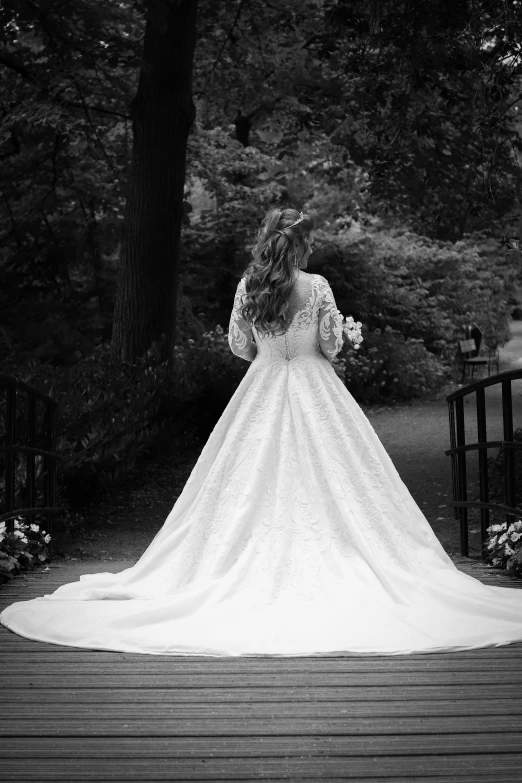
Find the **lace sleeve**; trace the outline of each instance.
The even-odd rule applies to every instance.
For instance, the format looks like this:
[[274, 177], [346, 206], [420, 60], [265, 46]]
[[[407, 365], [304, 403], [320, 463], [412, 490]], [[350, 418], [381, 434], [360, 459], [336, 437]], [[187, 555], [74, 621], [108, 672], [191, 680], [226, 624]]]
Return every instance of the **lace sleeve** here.
[[245, 292], [245, 280], [243, 277], [238, 284], [235, 295], [233, 307], [229, 323], [228, 338], [229, 345], [232, 352], [239, 357], [252, 362], [257, 352], [257, 346], [255, 342], [250, 324], [242, 317], [240, 310]]
[[322, 275], [317, 275], [320, 281], [318, 288], [319, 292], [318, 296], [319, 310], [318, 324], [319, 330], [319, 344], [322, 352], [330, 362], [332, 361], [343, 346], [343, 316], [337, 308], [333, 293], [327, 280]]

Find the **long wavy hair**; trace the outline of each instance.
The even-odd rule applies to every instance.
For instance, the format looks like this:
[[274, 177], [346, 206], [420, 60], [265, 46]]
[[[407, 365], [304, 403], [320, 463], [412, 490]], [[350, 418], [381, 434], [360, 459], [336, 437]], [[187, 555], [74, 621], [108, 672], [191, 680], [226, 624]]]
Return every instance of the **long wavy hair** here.
[[272, 209], [266, 215], [259, 230], [257, 240], [252, 252], [253, 257], [245, 271], [245, 293], [241, 313], [244, 319], [254, 325], [261, 335], [274, 334], [279, 327], [283, 335], [288, 325], [286, 319], [289, 303], [289, 298], [294, 279], [293, 272], [296, 253], [300, 250], [306, 251], [306, 241], [314, 226], [313, 217], [305, 214], [301, 219], [301, 213], [294, 209]]

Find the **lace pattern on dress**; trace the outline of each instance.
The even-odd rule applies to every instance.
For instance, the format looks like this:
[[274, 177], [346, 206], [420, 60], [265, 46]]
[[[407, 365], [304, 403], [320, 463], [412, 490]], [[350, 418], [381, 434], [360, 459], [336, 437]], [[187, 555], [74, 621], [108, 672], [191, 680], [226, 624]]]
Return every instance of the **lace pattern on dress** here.
[[323, 355], [331, 362], [343, 346], [342, 315], [336, 306], [332, 290], [324, 277], [317, 274], [307, 274], [297, 278], [290, 296], [287, 318], [288, 326], [283, 334], [262, 335], [241, 316], [240, 309], [243, 303], [245, 292], [245, 277], [240, 280], [237, 287], [229, 324], [228, 337], [229, 346], [234, 354], [247, 360], [252, 361], [252, 345], [257, 347], [256, 362], [283, 359], [289, 360], [306, 355]]

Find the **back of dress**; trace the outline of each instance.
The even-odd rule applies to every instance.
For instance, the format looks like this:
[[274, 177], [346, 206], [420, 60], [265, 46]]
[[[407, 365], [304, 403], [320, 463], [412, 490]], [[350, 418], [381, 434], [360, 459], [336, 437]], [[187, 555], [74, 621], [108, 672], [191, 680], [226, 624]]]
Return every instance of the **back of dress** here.
[[330, 287], [326, 279], [318, 274], [300, 274], [296, 279], [290, 295], [289, 308], [287, 315], [288, 326], [283, 335], [281, 329], [274, 324], [276, 334], [262, 335], [243, 318], [240, 311], [245, 293], [245, 277], [238, 284], [230, 320], [228, 338], [230, 347], [233, 353], [249, 361], [255, 360], [256, 364], [290, 360], [300, 357], [314, 357], [322, 360], [324, 356], [331, 362], [343, 345], [342, 316], [338, 310]]

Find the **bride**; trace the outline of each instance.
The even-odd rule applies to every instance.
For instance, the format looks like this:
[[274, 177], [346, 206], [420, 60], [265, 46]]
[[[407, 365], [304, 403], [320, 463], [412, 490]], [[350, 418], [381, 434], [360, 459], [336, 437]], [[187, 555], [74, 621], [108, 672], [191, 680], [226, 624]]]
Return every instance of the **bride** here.
[[367, 418], [330, 365], [343, 343], [342, 319], [326, 278], [305, 271], [313, 244], [313, 219], [292, 209], [270, 211], [262, 224], [253, 257], [237, 287], [227, 336], [232, 352], [252, 363], [214, 428], [182, 492], [164, 524], [135, 565], [120, 572], [87, 574], [40, 598], [12, 603], [0, 615], [3, 626], [29, 639], [81, 648], [153, 654], [224, 656], [273, 656], [376, 655], [463, 650], [522, 641], [522, 593], [519, 589], [488, 586], [456, 569], [398, 474]]

